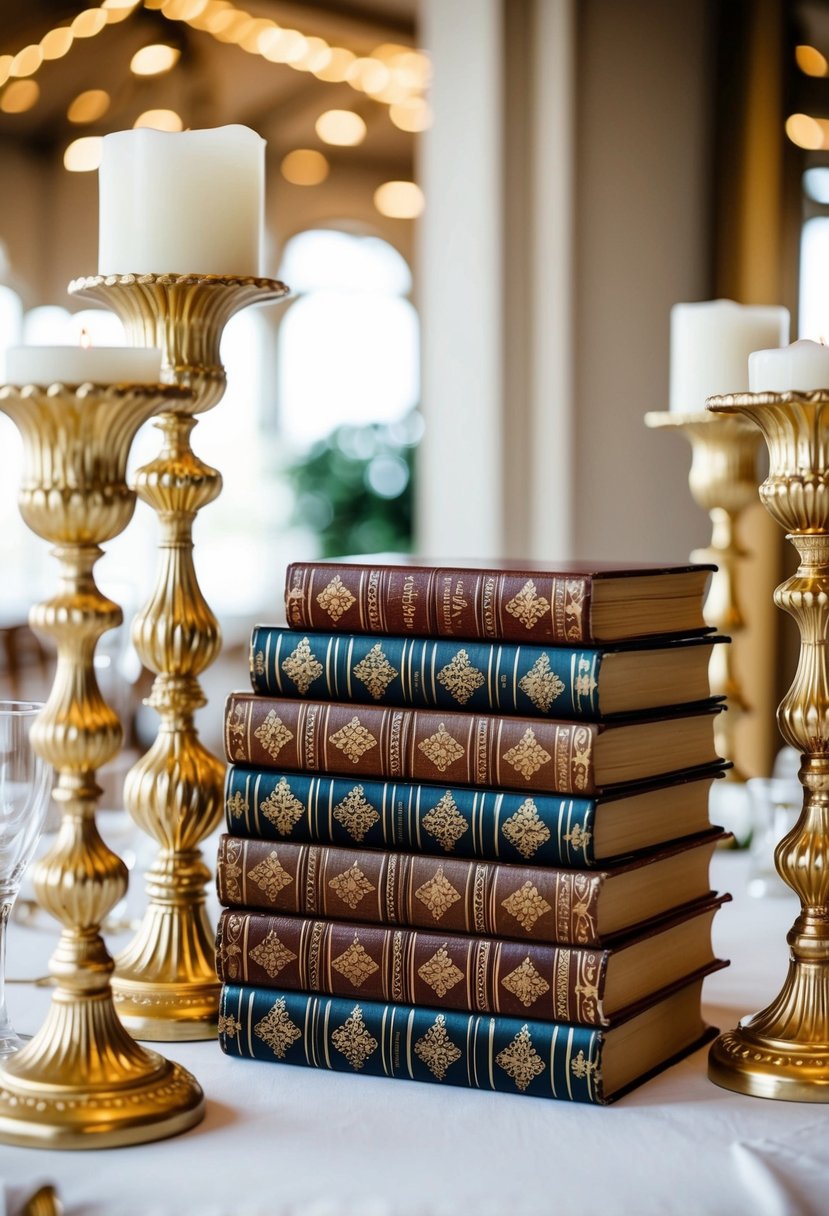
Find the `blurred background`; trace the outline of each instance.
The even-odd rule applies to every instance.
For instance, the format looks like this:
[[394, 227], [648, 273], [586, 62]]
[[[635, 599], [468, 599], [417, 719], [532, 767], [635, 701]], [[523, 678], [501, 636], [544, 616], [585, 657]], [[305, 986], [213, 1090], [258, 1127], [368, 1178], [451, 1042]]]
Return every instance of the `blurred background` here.
[[[202, 729], [216, 734], [224, 694], [246, 682], [245, 641], [253, 620], [279, 620], [285, 562], [316, 554], [414, 550], [437, 557], [681, 561], [710, 538], [710, 525], [688, 492], [689, 446], [678, 436], [645, 429], [643, 413], [667, 408], [670, 305], [721, 296], [790, 307], [794, 336], [820, 337], [829, 327], [829, 5], [822, 0], [353, 0], [101, 0], [2, 0], [0, 21], [0, 344], [75, 342], [84, 327], [96, 344], [120, 341], [116, 319], [66, 295], [69, 280], [97, 272], [97, 165], [104, 133], [144, 125], [176, 130], [243, 122], [267, 139], [267, 272], [292, 286], [289, 303], [239, 314], [225, 334], [228, 395], [197, 427], [193, 447], [225, 476], [223, 496], [200, 515], [196, 529], [198, 576], [228, 638], [223, 660], [204, 675], [213, 714]], [[740, 642], [740, 675], [755, 712], [741, 725], [742, 768], [767, 774], [778, 743], [773, 710], [793, 671], [796, 644], [771, 603], [771, 590], [792, 562], [778, 529], [757, 506], [745, 519], [747, 632]], [[25, 626], [27, 606], [54, 586], [48, 554], [17, 518], [20, 449], [13, 425], [0, 416], [0, 658], [5, 686], [29, 692], [48, 679], [49, 660]], [[132, 614], [153, 588], [156, 533], [152, 514], [139, 503], [134, 522], [99, 564], [100, 584]], [[143, 677], [124, 635], [102, 643], [101, 670], [136, 725]], [[156, 454], [158, 438], [149, 426], [136, 442], [133, 467]]]

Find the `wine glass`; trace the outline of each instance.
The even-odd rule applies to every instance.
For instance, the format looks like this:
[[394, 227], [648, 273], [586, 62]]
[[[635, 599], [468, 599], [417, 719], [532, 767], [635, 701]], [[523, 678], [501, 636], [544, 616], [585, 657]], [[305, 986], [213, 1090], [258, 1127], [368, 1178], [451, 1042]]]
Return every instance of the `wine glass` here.
[[33, 752], [29, 737], [32, 724], [43, 707], [38, 703], [0, 700], [0, 1059], [18, 1050], [24, 1041], [15, 1031], [8, 1017], [5, 996], [5, 939], [9, 916], [25, 870], [43, 829], [51, 787], [51, 768]]

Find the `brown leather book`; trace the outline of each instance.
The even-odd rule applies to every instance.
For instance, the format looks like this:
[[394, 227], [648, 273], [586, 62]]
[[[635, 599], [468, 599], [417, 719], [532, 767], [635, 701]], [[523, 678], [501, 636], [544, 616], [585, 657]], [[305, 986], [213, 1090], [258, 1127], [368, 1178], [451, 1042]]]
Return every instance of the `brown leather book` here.
[[712, 718], [720, 706], [696, 707], [657, 716], [652, 715], [601, 723], [581, 723], [335, 702], [320, 703], [258, 696], [239, 692], [229, 696], [225, 713], [226, 758], [236, 764], [309, 773], [319, 772], [530, 791], [589, 794], [716, 763]]
[[708, 577], [715, 567], [709, 565], [645, 566], [563, 564], [554, 569], [500, 563], [498, 568], [484, 569], [458, 563], [440, 564], [401, 557], [399, 564], [383, 564], [375, 559], [357, 559], [353, 562], [295, 562], [287, 568], [285, 600], [288, 625], [294, 629], [341, 630], [348, 632], [493, 639], [522, 642], [553, 642], [564, 645], [705, 630], [701, 604]]
[[460, 858], [247, 839], [224, 835], [220, 839], [217, 873], [218, 898], [226, 906], [339, 919], [506, 937], [524, 941], [597, 946], [657, 917], [710, 895], [709, 864], [714, 849], [723, 834], [715, 829], [702, 838], [663, 849], [659, 854], [594, 872], [547, 867], [472, 861]]
[[707, 905], [654, 924], [610, 949], [568, 948], [539, 943], [381, 927], [346, 922], [228, 910], [221, 915], [217, 937], [217, 967], [219, 978], [226, 982], [425, 1006], [497, 1013], [601, 1027], [636, 1007], [639, 1003], [717, 965], [711, 942], [712, 919], [722, 900], [713, 898]]

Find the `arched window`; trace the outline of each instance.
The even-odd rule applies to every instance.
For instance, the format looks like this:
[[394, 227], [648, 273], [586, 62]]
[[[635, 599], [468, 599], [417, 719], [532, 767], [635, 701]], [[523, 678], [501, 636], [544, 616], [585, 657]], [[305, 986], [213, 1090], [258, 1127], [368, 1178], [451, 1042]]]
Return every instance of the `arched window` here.
[[391, 245], [378, 237], [328, 229], [313, 229], [293, 237], [286, 246], [280, 275], [291, 287], [294, 298], [280, 324], [277, 355], [278, 429], [294, 454], [291, 476], [298, 495], [298, 517], [317, 531], [325, 554], [407, 547], [411, 530], [411, 489], [412, 453], [421, 435], [419, 364], [419, 320], [409, 298], [413, 281], [407, 263]]

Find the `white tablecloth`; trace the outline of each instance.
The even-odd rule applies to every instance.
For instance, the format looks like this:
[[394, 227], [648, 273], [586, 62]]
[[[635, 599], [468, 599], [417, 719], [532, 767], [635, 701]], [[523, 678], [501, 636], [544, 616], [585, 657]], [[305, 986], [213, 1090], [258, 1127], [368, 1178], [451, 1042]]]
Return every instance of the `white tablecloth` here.
[[[751, 1099], [715, 1087], [706, 1078], [706, 1050], [701, 1050], [607, 1109], [565, 1103], [228, 1059], [214, 1043], [152, 1045], [191, 1069], [206, 1090], [207, 1114], [202, 1125], [178, 1138], [128, 1149], [65, 1153], [0, 1146], [0, 1178], [10, 1186], [41, 1178], [57, 1183], [69, 1216], [381, 1216], [538, 1216], [549, 1213], [585, 1216], [814, 1216], [829, 1211], [829, 1155], [825, 1148], [829, 1114], [823, 1106]], [[786, 933], [798, 911], [794, 896], [757, 901], [745, 893], [747, 856], [719, 852], [713, 866], [713, 884], [736, 897], [716, 917], [716, 947], [733, 965], [705, 981], [708, 1020], [724, 1028], [767, 1003], [780, 989], [787, 965]], [[42, 971], [55, 939], [53, 931], [11, 925], [8, 972], [13, 977]], [[9, 988], [10, 1013], [21, 1031], [36, 1030], [49, 1000], [49, 991], [16, 984]], [[797, 1168], [798, 1191], [787, 1182]]]

